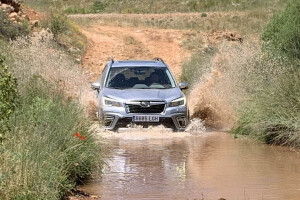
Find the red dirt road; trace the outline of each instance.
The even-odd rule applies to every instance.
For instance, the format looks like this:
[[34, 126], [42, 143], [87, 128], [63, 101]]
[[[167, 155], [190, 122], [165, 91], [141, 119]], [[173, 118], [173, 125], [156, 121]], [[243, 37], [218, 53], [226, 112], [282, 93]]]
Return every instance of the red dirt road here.
[[188, 33], [189, 31], [166, 29], [137, 28], [129, 27], [102, 26], [94, 25], [90, 27], [83, 27], [82, 31], [86, 36], [90, 43], [90, 45], [82, 62], [85, 70], [89, 75], [91, 79], [96, 80], [101, 73], [103, 68], [108, 60], [113, 57], [116, 60], [141, 59], [149, 60], [155, 57], [160, 57], [169, 65], [176, 78], [178, 79], [181, 73], [181, 67], [183, 60], [190, 56], [190, 52], [182, 47], [182, 42], [185, 38], [184, 33]]

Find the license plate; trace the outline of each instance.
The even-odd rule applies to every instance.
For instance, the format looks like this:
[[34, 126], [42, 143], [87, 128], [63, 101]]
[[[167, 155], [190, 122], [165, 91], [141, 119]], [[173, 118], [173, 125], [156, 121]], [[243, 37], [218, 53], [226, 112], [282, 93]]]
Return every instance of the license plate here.
[[137, 116], [133, 116], [132, 119], [133, 122], [159, 122], [159, 116], [151, 115], [135, 115]]

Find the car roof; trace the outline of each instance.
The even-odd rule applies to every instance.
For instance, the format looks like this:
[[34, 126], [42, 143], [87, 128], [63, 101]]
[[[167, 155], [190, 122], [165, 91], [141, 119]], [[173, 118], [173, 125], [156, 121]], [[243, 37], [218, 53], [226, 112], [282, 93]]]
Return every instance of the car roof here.
[[113, 62], [111, 67], [167, 67], [166, 64], [160, 61], [155, 61], [139, 60], [127, 60], [125, 61], [115, 61]]

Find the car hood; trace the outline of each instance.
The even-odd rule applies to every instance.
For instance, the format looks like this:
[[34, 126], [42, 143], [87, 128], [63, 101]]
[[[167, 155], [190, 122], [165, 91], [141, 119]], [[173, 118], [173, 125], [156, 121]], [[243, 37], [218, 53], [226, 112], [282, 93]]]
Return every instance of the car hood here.
[[102, 95], [106, 97], [112, 98], [122, 102], [135, 101], [165, 101], [169, 102], [173, 100], [184, 96], [180, 89], [179, 88], [163, 89], [126, 89], [122, 90], [114, 89], [104, 88], [102, 92]]

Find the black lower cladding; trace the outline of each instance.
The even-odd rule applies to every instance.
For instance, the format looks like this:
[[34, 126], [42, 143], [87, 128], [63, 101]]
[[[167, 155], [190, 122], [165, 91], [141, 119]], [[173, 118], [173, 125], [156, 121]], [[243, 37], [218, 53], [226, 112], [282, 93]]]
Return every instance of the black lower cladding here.
[[170, 118], [160, 117], [159, 122], [133, 122], [131, 117], [128, 117], [124, 118], [120, 118], [117, 123], [117, 127], [119, 128], [126, 127], [131, 124], [134, 124], [143, 126], [145, 128], [149, 126], [152, 126], [163, 125], [168, 128], [173, 128], [175, 127], [172, 119]]
[[164, 111], [165, 105], [165, 104], [152, 105], [148, 107], [142, 107], [141, 105], [137, 105], [130, 104], [126, 105], [128, 109], [127, 109], [129, 113], [162, 113]]

